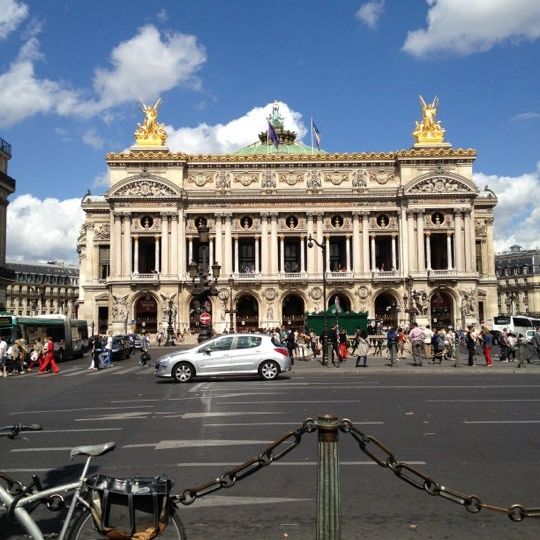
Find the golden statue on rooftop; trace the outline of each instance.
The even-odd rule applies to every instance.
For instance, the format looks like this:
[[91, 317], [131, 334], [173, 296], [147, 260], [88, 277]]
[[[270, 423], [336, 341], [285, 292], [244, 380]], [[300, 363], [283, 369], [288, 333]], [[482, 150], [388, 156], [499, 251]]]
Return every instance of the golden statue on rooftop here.
[[136, 144], [142, 146], [163, 146], [167, 138], [167, 136], [163, 124], [158, 123], [157, 118], [159, 106], [161, 102], [161, 98], [159, 98], [153, 106], [147, 106], [141, 101], [140, 109], [145, 115], [145, 119], [143, 123], [138, 123], [135, 135]]
[[436, 121], [437, 112], [439, 105], [439, 100], [436, 96], [432, 103], [426, 103], [421, 95], [419, 96], [423, 117], [422, 122], [416, 121], [416, 127], [413, 133], [416, 143], [423, 144], [439, 144], [444, 143], [444, 139], [445, 129], [441, 126], [440, 121]]

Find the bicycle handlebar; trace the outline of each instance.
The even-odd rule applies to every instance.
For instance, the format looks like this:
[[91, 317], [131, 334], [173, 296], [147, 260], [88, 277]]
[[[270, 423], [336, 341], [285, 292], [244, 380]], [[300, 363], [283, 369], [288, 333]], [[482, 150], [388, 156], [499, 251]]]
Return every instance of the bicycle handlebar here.
[[28, 425], [24, 424], [18, 424], [5, 426], [0, 427], [0, 436], [6, 436], [9, 438], [14, 439], [22, 431], [39, 431], [43, 430], [43, 426], [39, 424], [32, 424]]

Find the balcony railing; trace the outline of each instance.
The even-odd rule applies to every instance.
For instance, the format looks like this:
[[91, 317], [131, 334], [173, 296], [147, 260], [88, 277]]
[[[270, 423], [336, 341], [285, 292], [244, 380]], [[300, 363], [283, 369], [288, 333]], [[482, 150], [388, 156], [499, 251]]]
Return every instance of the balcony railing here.
[[6, 141], [4, 139], [0, 138], [0, 151], [6, 155], [10, 158], [12, 157], [12, 148], [10, 144]]
[[240, 272], [238, 273], [233, 273], [233, 278], [234, 280], [243, 281], [256, 281], [261, 279], [261, 275], [260, 273], [248, 272], [246, 273]]
[[394, 280], [397, 278], [402, 278], [401, 271], [399, 270], [387, 270], [389, 271], [381, 270], [376, 270], [372, 272], [372, 276], [374, 280]]
[[354, 277], [354, 273], [351, 271], [333, 271], [331, 272], [327, 272], [326, 277], [330, 280], [338, 280], [351, 279]]
[[141, 281], [146, 282], [155, 282], [159, 281], [159, 274], [157, 273], [132, 273], [131, 276], [131, 280], [141, 282]]
[[280, 277], [287, 280], [303, 280], [307, 279], [307, 273], [303, 272], [280, 272]]
[[432, 269], [427, 271], [428, 277], [429, 278], [444, 278], [453, 277], [457, 276], [457, 271], [454, 269]]

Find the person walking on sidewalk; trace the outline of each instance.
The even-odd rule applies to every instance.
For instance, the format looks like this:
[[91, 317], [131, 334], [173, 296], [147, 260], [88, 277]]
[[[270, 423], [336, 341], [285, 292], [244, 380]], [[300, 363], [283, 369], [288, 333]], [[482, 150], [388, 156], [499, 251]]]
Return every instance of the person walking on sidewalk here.
[[2, 369], [3, 373], [3, 377], [7, 377], [7, 354], [8, 346], [3, 336], [0, 336], [0, 368]]
[[369, 350], [369, 344], [367, 340], [367, 332], [362, 329], [356, 337], [357, 342], [355, 346], [355, 350], [357, 350], [357, 354], [356, 367], [360, 367], [360, 361], [363, 360], [363, 367], [367, 367], [367, 358]]
[[432, 357], [432, 349], [433, 351], [432, 342], [433, 332], [431, 329], [430, 325], [426, 325], [425, 329], [423, 330], [424, 336], [424, 356], [426, 359]]
[[398, 335], [394, 328], [390, 327], [387, 333], [387, 346], [389, 354], [390, 366], [395, 368], [397, 361], [397, 353]]
[[483, 352], [486, 363], [486, 367], [492, 367], [492, 362], [491, 351], [493, 344], [493, 336], [490, 331], [487, 327], [483, 327], [480, 337], [482, 345]]
[[472, 326], [468, 326], [466, 335], [465, 340], [466, 345], [468, 352], [468, 365], [473, 367], [474, 363], [474, 359], [475, 355], [477, 338], [473, 330]]
[[51, 369], [53, 370], [54, 374], [58, 374], [60, 370], [59, 369], [54, 358], [54, 347], [53, 338], [48, 335], [46, 347], [46, 352], [41, 366], [38, 373], [45, 374], [50, 364]]
[[411, 343], [413, 360], [413, 366], [422, 366], [422, 351], [424, 343], [424, 337], [425, 339], [424, 331], [420, 328], [416, 322], [412, 322], [412, 328], [409, 334], [408, 338]]

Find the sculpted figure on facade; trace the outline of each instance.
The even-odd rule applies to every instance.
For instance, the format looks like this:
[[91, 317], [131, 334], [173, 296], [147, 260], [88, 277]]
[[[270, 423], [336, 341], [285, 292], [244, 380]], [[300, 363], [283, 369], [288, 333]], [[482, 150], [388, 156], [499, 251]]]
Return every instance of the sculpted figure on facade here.
[[176, 196], [177, 194], [170, 188], [164, 184], [153, 180], [145, 180], [143, 181], [135, 181], [130, 183], [114, 192], [114, 197], [145, 197]]
[[217, 173], [216, 173], [215, 177], [216, 183], [216, 189], [221, 190], [223, 190], [230, 189], [231, 185], [231, 179], [229, 173], [228, 173], [221, 171]]
[[352, 188], [362, 188], [367, 187], [367, 183], [369, 179], [369, 174], [365, 168], [355, 170], [352, 174]]
[[444, 142], [444, 137], [445, 131], [440, 122], [436, 120], [436, 117], [439, 105], [439, 100], [437, 96], [430, 104], [425, 102], [422, 96], [419, 96], [423, 118], [421, 122], [416, 121], [416, 126], [413, 135], [417, 143], [434, 143], [439, 144]]
[[320, 172], [316, 171], [311, 171], [307, 173], [307, 180], [306, 182], [307, 188], [312, 190], [315, 189], [320, 189], [322, 185], [321, 176]]
[[98, 240], [108, 240], [110, 237], [110, 224], [106, 223], [99, 223], [94, 226], [95, 235], [95, 239]]
[[474, 317], [476, 313], [475, 299], [474, 290], [471, 288], [460, 291], [461, 297], [461, 312], [464, 317]]
[[167, 136], [164, 125], [157, 122], [158, 111], [161, 100], [160, 97], [153, 106], [148, 106], [141, 102], [140, 109], [145, 115], [144, 123], [137, 124], [137, 128], [135, 132], [135, 138], [138, 145], [145, 146], [161, 146], [165, 143]]
[[170, 310], [172, 306], [173, 317], [173, 321], [176, 313], [176, 307], [174, 303], [174, 299], [177, 293], [175, 293], [168, 295], [164, 293], [159, 293], [162, 300], [162, 315], [164, 319], [168, 318]]
[[112, 315], [113, 321], [122, 322], [127, 319], [128, 312], [127, 303], [128, 295], [116, 295], [112, 294], [113, 298]]
[[427, 292], [423, 290], [412, 290], [412, 296], [411, 307], [415, 312], [416, 314], [426, 316], [429, 304]]
[[276, 187], [276, 182], [275, 177], [273, 172], [269, 171], [266, 171], [262, 173], [261, 178], [261, 187], [264, 189], [275, 189]]

